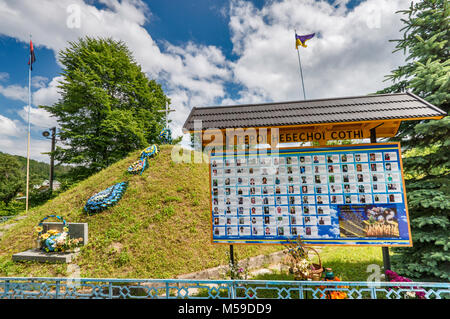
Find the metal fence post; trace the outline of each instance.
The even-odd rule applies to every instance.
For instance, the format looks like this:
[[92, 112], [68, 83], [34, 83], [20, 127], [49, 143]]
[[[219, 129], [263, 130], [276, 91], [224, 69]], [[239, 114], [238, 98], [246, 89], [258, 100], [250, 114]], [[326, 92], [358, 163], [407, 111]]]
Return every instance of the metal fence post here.
[[166, 282], [166, 299], [169, 299], [170, 294], [169, 289], [169, 284], [170, 283]]
[[304, 295], [303, 284], [301, 283], [299, 283], [299, 299], [304, 299]]
[[60, 281], [58, 280], [56, 281], [55, 292], [55, 299], [59, 299], [60, 287]]
[[231, 288], [231, 297], [232, 299], [236, 299], [236, 290], [235, 292], [236, 286], [236, 282], [233, 280]]
[[5, 296], [6, 298], [9, 294], [10, 285], [10, 281], [8, 280], [6, 280], [5, 283]]
[[108, 286], [109, 290], [108, 295], [109, 295], [109, 299], [112, 299], [113, 295], [112, 282], [109, 282], [109, 288]]

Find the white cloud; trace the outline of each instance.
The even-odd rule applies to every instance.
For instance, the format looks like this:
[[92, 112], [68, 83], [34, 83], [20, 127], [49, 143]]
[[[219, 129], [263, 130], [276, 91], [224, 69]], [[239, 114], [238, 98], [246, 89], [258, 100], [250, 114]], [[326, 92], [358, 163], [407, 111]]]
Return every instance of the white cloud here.
[[9, 79], [9, 74], [6, 72], [0, 72], [0, 81], [5, 81]]
[[[81, 0], [39, 1], [16, 0], [0, 3], [0, 33], [26, 43], [29, 39], [29, 30], [33, 30], [33, 42], [37, 51], [41, 45], [56, 52], [66, 47], [68, 42], [87, 35], [93, 37], [111, 37], [125, 42], [144, 71], [152, 78], [163, 84], [176, 112], [170, 114], [174, 136], [181, 134], [181, 128], [192, 106], [221, 105], [302, 99], [297, 53], [294, 47], [294, 28], [299, 33], [317, 32], [317, 36], [307, 43], [308, 49], [300, 48], [307, 98], [319, 98], [369, 94], [388, 85], [382, 82], [383, 77], [404, 61], [401, 53], [392, 55], [393, 45], [387, 41], [399, 37], [400, 15], [393, 13], [408, 6], [408, 0], [366, 0], [350, 11], [345, 6], [349, 0], [336, 0], [332, 5], [326, 1], [300, 0], [268, 1], [260, 10], [244, 0], [233, 0], [228, 11], [230, 33], [236, 58], [228, 60], [219, 48], [190, 42], [182, 46], [176, 46], [167, 42], [157, 44], [144, 26], [152, 17], [150, 9], [141, 0], [100, 0], [106, 6], [100, 9]], [[33, 80], [38, 89], [33, 93], [33, 105], [50, 105], [58, 100], [57, 82], [60, 77], [56, 77], [49, 81], [43, 78]], [[14, 85], [0, 86], [0, 94], [27, 103], [27, 88]], [[36, 117], [35, 125], [46, 125], [52, 120], [41, 110], [34, 109]], [[226, 84], [240, 85], [239, 97], [226, 92]], [[80, 14], [79, 25], [69, 23], [75, 5]]]
[[335, 235], [338, 236], [340, 235], [340, 228], [338, 224], [334, 224], [332, 228], [330, 228], [329, 232]]
[[[31, 82], [32, 80], [32, 87], [33, 89], [31, 93], [32, 94], [31, 105], [51, 105], [57, 101], [60, 96], [57, 89], [58, 81], [62, 79], [60, 75], [52, 79], [47, 86], [48, 79], [46, 77], [38, 76], [33, 76]], [[14, 100], [20, 101], [28, 103], [28, 86], [22, 86], [13, 84], [5, 86], [0, 85], [0, 94], [9, 99]]]
[[[27, 156], [27, 127], [20, 121], [12, 120], [4, 116], [0, 115], [0, 151], [14, 155]], [[41, 139], [32, 137], [30, 141], [30, 157], [36, 160], [47, 162], [49, 162], [49, 156], [41, 153], [44, 152], [48, 152], [51, 146], [50, 141], [42, 138]]]
[[39, 89], [33, 92], [33, 97], [32, 104], [37, 106], [42, 105], [50, 106], [57, 102], [60, 97], [58, 90], [59, 81], [60, 81], [64, 78], [61, 76], [57, 76], [52, 79], [48, 85], [41, 86]]
[[[32, 79], [32, 87], [39, 88], [32, 93], [32, 105], [51, 105], [57, 101], [59, 97], [57, 90], [58, 81], [63, 77], [55, 77], [48, 86], [46, 86], [47, 78], [40, 76], [34, 76]], [[56, 119], [52, 117], [45, 109], [35, 108], [32, 106], [30, 110], [30, 123], [36, 128], [46, 128], [56, 126]], [[0, 93], [7, 98], [28, 103], [28, 88], [12, 84], [14, 85], [2, 86], [0, 84]], [[17, 126], [18, 121], [13, 121], [6, 117], [2, 116], [2, 125], [0, 128], [4, 128], [6, 132], [10, 132], [13, 124]], [[17, 112], [26, 124], [28, 122], [28, 104], [22, 107], [22, 109]], [[12, 134], [5, 133], [5, 135], [12, 136]]]
[[47, 81], [48, 83], [48, 78], [45, 78], [47, 77], [36, 75], [38, 76], [32, 76], [31, 81], [32, 87], [35, 88], [40, 89], [46, 87]]
[[[189, 110], [194, 104], [201, 105], [218, 103], [225, 96], [224, 81], [231, 78], [230, 69], [224, 56], [218, 48], [190, 43], [182, 47], [177, 47], [165, 42], [162, 47], [164, 53], [143, 26], [147, 19], [151, 18], [151, 12], [143, 2], [138, 0], [119, 1], [113, 0], [101, 0], [107, 8], [99, 9], [80, 0], [62, 0], [57, 2], [48, 0], [32, 1], [22, 0], [0, 4], [0, 33], [28, 43], [29, 38], [29, 29], [33, 30], [33, 43], [37, 51], [41, 45], [57, 52], [67, 46], [67, 41], [76, 41], [78, 37], [86, 36], [97, 37], [111, 37], [117, 40], [123, 40], [132, 52], [137, 62], [142, 66], [142, 70], [148, 74], [150, 78], [155, 78], [167, 88], [166, 94], [174, 101], [178, 101], [183, 104], [171, 104], [177, 111], [169, 116], [173, 121], [172, 126], [176, 131], [180, 131]], [[49, 101], [55, 102], [58, 97], [55, 77], [47, 87], [41, 87], [33, 96], [33, 104], [38, 105], [44, 104], [49, 106]], [[79, 25], [70, 22], [71, 16], [78, 10], [80, 14]]]
[[23, 87], [19, 85], [10, 85], [4, 86], [0, 85], [0, 94], [6, 97], [7, 98], [14, 100], [18, 100], [27, 103], [28, 101], [28, 89], [27, 87]]
[[[43, 109], [31, 107], [30, 110], [30, 124], [34, 126], [35, 128], [40, 129], [38, 128], [44, 129], [53, 127], [58, 125], [57, 124], [56, 119], [52, 117], [50, 113]], [[18, 113], [23, 120], [28, 123], [28, 107], [24, 106]]]
[[[0, 134], [0, 151], [3, 152], [14, 155], [19, 155], [25, 157], [27, 156], [27, 137], [26, 130], [23, 130], [23, 134], [14, 136], [9, 136], [5, 137], [1, 131]], [[51, 143], [48, 139], [43, 139], [31, 138], [30, 143], [30, 158], [40, 161], [49, 162], [49, 154], [41, 154], [44, 152], [49, 152], [51, 147]]]
[[372, 93], [386, 86], [383, 82], [384, 76], [404, 60], [401, 54], [392, 55], [393, 44], [388, 42], [389, 39], [397, 38], [401, 27], [399, 15], [393, 12], [408, 6], [408, 0], [389, 1], [385, 0], [367, 0], [350, 11], [343, 6], [347, 1], [335, 1], [334, 5], [338, 5], [337, 9], [326, 1], [304, 1], [287, 0], [270, 2], [259, 11], [251, 3], [244, 1], [233, 1], [230, 10], [230, 28], [235, 53], [240, 56], [233, 66], [235, 80], [245, 88], [241, 92], [240, 103], [249, 102], [279, 101], [297, 99], [303, 99], [298, 62], [298, 58], [294, 43], [294, 28], [299, 35], [315, 32], [317, 36], [307, 43], [307, 49], [299, 47], [307, 99], [357, 95]]
[[0, 131], [2, 135], [7, 136], [16, 136], [23, 132], [21, 125], [18, 121], [14, 121], [4, 116], [0, 115]]

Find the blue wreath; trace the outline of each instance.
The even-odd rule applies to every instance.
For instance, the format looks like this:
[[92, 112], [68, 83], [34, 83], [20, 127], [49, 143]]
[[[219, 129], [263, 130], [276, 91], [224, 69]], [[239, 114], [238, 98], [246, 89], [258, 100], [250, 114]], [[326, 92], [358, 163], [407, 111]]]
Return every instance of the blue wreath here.
[[142, 158], [130, 165], [127, 170], [130, 174], [137, 174], [141, 175], [148, 166], [148, 161], [146, 157]]
[[84, 210], [89, 214], [97, 213], [102, 211], [110, 207], [115, 205], [122, 197], [128, 186], [128, 182], [120, 182], [90, 197], [84, 207]]
[[167, 144], [171, 144], [172, 142], [171, 130], [169, 128], [165, 128], [160, 132], [159, 137], [159, 138], [163, 143]]
[[155, 157], [159, 152], [159, 146], [155, 144], [153, 144], [145, 149], [141, 152], [140, 159], [149, 158]]

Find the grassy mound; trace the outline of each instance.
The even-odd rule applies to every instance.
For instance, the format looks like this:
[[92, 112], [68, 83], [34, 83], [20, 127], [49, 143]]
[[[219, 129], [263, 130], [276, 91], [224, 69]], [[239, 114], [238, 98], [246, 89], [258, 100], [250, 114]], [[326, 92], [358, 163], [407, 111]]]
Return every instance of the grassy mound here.
[[[12, 262], [11, 255], [33, 247], [36, 236], [34, 228], [43, 217], [52, 214], [64, 216], [68, 222], [87, 222], [89, 226], [89, 244], [82, 248], [80, 256], [74, 261], [80, 269], [80, 277], [117, 278], [172, 278], [178, 275], [197, 271], [227, 263], [227, 254], [230, 246], [211, 244], [209, 201], [209, 170], [207, 164], [183, 163], [174, 163], [171, 159], [172, 146], [162, 146], [160, 154], [154, 159], [149, 160], [150, 167], [141, 175], [131, 176], [125, 170], [140, 156], [138, 151], [96, 174], [42, 206], [30, 210], [26, 218], [11, 223], [17, 223], [5, 231], [0, 240], [0, 276], [68, 276], [67, 265]], [[129, 181], [129, 186], [123, 197], [117, 205], [96, 215], [88, 216], [82, 209], [90, 196], [120, 181]], [[261, 254], [266, 254], [282, 249], [279, 245], [239, 245], [234, 247], [240, 259]]]

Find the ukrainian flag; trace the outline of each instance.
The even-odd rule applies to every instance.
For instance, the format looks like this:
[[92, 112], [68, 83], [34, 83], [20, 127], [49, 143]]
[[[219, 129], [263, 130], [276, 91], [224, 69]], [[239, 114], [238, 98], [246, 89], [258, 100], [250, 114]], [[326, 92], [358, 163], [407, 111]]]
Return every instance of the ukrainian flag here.
[[308, 40], [314, 37], [315, 35], [315, 33], [311, 34], [305, 35], [299, 35], [295, 34], [296, 42], [296, 48], [298, 51], [298, 46], [300, 45], [306, 48], [307, 47], [305, 43]]

